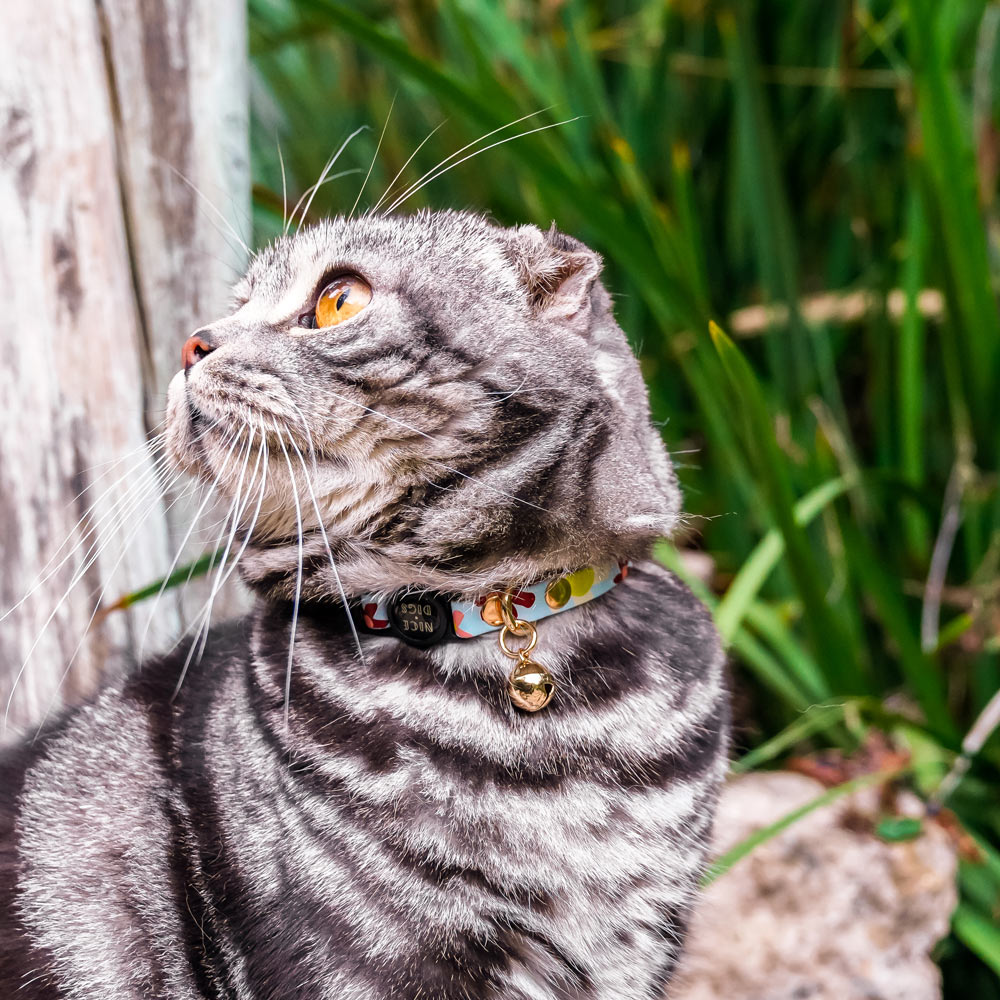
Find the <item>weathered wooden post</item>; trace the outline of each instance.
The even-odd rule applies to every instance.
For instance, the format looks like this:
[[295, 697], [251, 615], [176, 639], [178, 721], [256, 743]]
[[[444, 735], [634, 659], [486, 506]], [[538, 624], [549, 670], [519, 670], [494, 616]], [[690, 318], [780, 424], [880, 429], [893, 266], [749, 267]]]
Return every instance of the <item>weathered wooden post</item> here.
[[[88, 629], [95, 606], [154, 578], [169, 563], [183, 518], [165, 509], [144, 444], [160, 419], [167, 381], [177, 368], [179, 346], [189, 332], [224, 309], [227, 284], [244, 262], [244, 252], [229, 227], [250, 237], [245, 0], [11, 0], [0, 9], [0, 615], [29, 595], [0, 625], [0, 713], [10, 697], [12, 729], [40, 720], [60, 691], [69, 697], [90, 686], [118, 651], [128, 650], [137, 640], [137, 618], [122, 613]], [[167, 601], [156, 612], [170, 630], [179, 627], [177, 602]]]

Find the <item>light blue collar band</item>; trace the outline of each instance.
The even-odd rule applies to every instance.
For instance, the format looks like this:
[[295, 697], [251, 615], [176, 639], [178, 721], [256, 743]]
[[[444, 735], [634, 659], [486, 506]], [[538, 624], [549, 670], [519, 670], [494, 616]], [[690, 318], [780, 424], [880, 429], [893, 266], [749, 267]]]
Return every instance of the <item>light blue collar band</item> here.
[[[365, 595], [361, 600], [364, 630], [377, 634], [381, 632], [412, 640], [419, 645], [431, 644], [446, 637], [445, 632], [464, 640], [499, 630], [502, 624], [497, 600], [486, 595], [474, 601], [450, 600], [416, 590], [387, 596]], [[539, 582], [514, 592], [511, 601], [515, 617], [524, 621], [534, 622], [584, 604], [606, 593], [627, 578], [629, 564], [616, 561], [602, 566], [585, 567], [570, 574]], [[450, 621], [443, 620], [450, 609]]]

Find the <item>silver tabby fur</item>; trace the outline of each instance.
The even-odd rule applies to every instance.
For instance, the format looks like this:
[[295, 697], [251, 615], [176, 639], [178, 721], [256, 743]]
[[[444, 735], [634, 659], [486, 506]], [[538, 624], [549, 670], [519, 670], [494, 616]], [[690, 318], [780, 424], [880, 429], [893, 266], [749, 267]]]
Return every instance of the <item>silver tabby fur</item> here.
[[[268, 1000], [637, 1000], [667, 996], [705, 856], [717, 790], [726, 766], [727, 712], [721, 649], [707, 612], [678, 580], [648, 559], [652, 543], [676, 527], [680, 498], [669, 460], [650, 421], [645, 387], [599, 278], [600, 258], [574, 239], [528, 226], [507, 230], [469, 213], [330, 221], [277, 242], [259, 255], [237, 288], [233, 312], [202, 332], [216, 349], [170, 385], [167, 436], [176, 463], [232, 496], [239, 486], [241, 442], [267, 442], [267, 474], [240, 568], [258, 598], [249, 618], [216, 628], [173, 699], [187, 650], [148, 661], [2, 760], [0, 798], [0, 995], [31, 1000], [129, 998]], [[516, 711], [504, 693], [507, 671], [494, 635], [417, 650], [391, 638], [362, 636], [363, 661], [350, 635], [333, 624], [339, 595], [417, 586], [467, 597], [611, 559], [633, 559], [629, 580], [596, 602], [539, 622], [538, 656], [559, 684], [552, 706], [533, 716]], [[367, 310], [331, 330], [307, 330], [297, 323], [327, 277], [344, 269], [364, 275], [375, 295]], [[296, 590], [301, 590], [286, 720], [286, 672]]]

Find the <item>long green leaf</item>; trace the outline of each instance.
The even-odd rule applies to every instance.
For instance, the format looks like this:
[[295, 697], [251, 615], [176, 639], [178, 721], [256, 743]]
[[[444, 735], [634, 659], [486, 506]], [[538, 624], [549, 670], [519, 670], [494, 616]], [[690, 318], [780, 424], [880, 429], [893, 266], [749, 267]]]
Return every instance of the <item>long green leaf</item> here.
[[101, 610], [101, 618], [115, 611], [123, 610], [157, 595], [162, 592], [182, 586], [192, 579], [204, 575], [210, 570], [224, 549], [221, 547], [211, 552], [206, 553], [194, 560], [179, 567], [168, 575], [123, 596]]
[[788, 392], [792, 387], [800, 391], [807, 383], [806, 337], [799, 310], [799, 284], [794, 229], [781, 175], [774, 135], [762, 86], [747, 3], [738, 3], [719, 14], [719, 26], [731, 64], [738, 130], [737, 163], [742, 171], [747, 210], [751, 215], [756, 238], [755, 247], [760, 269], [770, 300], [788, 305], [790, 321], [784, 330], [775, 329], [766, 340], [772, 378]]
[[[784, 554], [785, 546], [782, 534], [776, 529], [771, 529], [758, 544], [750, 556], [746, 559], [721, 599], [716, 612], [716, 623], [723, 638], [728, 641], [739, 626], [749, 606], [755, 599], [761, 588]], [[838, 477], [816, 487], [798, 501], [794, 507], [794, 522], [802, 527], [809, 524], [824, 508], [853, 487], [853, 480], [847, 477]]]
[[742, 427], [744, 443], [759, 479], [766, 504], [784, 539], [789, 566], [805, 608], [805, 624], [811, 635], [817, 657], [825, 664], [825, 672], [837, 694], [863, 693], [864, 684], [840, 623], [833, 617], [819, 583], [822, 574], [801, 526], [795, 519], [793, 492], [786, 469], [786, 460], [777, 447], [771, 418], [756, 378], [745, 359], [732, 342], [718, 326], [713, 323], [711, 330], [737, 404], [739, 422]]
[[[791, 708], [797, 711], [805, 711], [813, 701], [792, 671], [745, 628], [738, 628], [731, 639], [732, 647], [766, 687], [770, 688]], [[675, 573], [690, 586], [695, 595], [714, 613], [717, 607], [716, 598], [703, 583], [687, 569], [678, 551], [669, 542], [659, 542], [654, 551], [656, 558]]]
[[923, 132], [922, 150], [929, 167], [929, 174], [947, 250], [944, 259], [951, 277], [950, 284], [962, 334], [961, 349], [956, 352], [954, 345], [943, 345], [946, 352], [956, 354], [970, 390], [970, 405], [983, 432], [979, 444], [995, 456], [995, 380], [1000, 349], [1000, 314], [992, 285], [986, 234], [979, 208], [975, 159], [968, 122], [948, 66], [949, 33], [941, 29], [946, 15], [958, 6], [956, 0], [908, 0], [907, 32], [913, 54], [918, 109]]
[[952, 926], [957, 937], [965, 944], [1000, 976], [1000, 928], [993, 917], [977, 912], [970, 906], [962, 904], [958, 907], [953, 917]]
[[788, 750], [817, 733], [831, 728], [844, 717], [846, 703], [837, 705], [816, 705], [812, 706], [782, 731], [733, 762], [730, 769], [734, 773], [743, 773], [757, 769], [761, 765], [774, 760]]
[[945, 681], [937, 663], [921, 649], [914, 622], [907, 613], [897, 580], [891, 572], [887, 572], [876, 550], [853, 522], [845, 520], [841, 524], [842, 535], [856, 576], [898, 652], [898, 662], [928, 722], [940, 736], [954, 744], [958, 738], [958, 732], [949, 713]]
[[787, 621], [770, 606], [762, 602], [756, 601], [747, 608], [746, 621], [753, 631], [767, 640], [771, 647], [779, 654], [800, 687], [811, 701], [821, 701], [830, 697], [831, 693], [829, 684], [815, 660], [797, 639]]

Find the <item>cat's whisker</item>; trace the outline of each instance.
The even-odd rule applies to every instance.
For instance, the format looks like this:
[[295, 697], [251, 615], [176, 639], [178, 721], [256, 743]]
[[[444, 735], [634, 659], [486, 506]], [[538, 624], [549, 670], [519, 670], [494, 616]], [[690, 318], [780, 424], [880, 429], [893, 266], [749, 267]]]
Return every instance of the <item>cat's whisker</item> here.
[[280, 430], [275, 426], [275, 431], [285, 459], [289, 474], [296, 514], [298, 543], [297, 572], [292, 617], [290, 627], [289, 649], [286, 673], [284, 699], [284, 726], [287, 733], [289, 726], [290, 697], [292, 669], [294, 656], [294, 648], [301, 596], [303, 569], [303, 531], [300, 500], [291, 462]]
[[[293, 436], [289, 433], [289, 441], [296, 452], [303, 469], [322, 539], [328, 555], [336, 583], [345, 609], [348, 609], [348, 598], [334, 558], [327, 534], [323, 518], [319, 508], [314, 488], [300, 450], [296, 444]], [[318, 475], [317, 455], [310, 427], [301, 409], [293, 399], [288, 400], [295, 411], [305, 432], [314, 475]], [[350, 625], [360, 658], [364, 663], [364, 655], [359, 636], [351, 618]]]
[[[310, 427], [301, 409], [293, 399], [289, 398], [289, 402], [295, 411], [302, 426], [305, 432], [307, 443], [311, 458], [311, 462], [314, 474], [318, 474], [317, 455]], [[288, 436], [294, 445], [291, 435]]]
[[[482, 135], [445, 158], [419, 178], [411, 187], [416, 187], [420, 185], [432, 174], [468, 150], [474, 147], [486, 139], [531, 118], [543, 113], [550, 109], [546, 107], [521, 117]], [[443, 122], [433, 130], [417, 148], [404, 166], [408, 165], [416, 153], [427, 141], [444, 123]], [[392, 185], [390, 187], [372, 210], [373, 215], [391, 190]], [[406, 188], [401, 194], [406, 194], [410, 188]], [[389, 209], [382, 214], [388, 214], [393, 209]], [[399, 175], [393, 181], [393, 185]]]
[[[190, 646], [174, 689], [171, 696], [172, 701], [176, 699], [182, 688], [197, 648], [201, 629], [201, 619], [200, 614], [197, 623], [197, 630]], [[175, 645], [171, 647], [171, 652], [182, 641], [188, 630], [186, 630]]]
[[[293, 438], [289, 434], [289, 441], [298, 456], [303, 472], [323, 542], [327, 552], [338, 589], [360, 659], [365, 662], [361, 641], [349, 609], [349, 601], [338, 570], [327, 535], [322, 515], [320, 511], [314, 488], [312, 483], [303, 457]], [[312, 458], [315, 464], [315, 451]]]
[[235, 560], [228, 574], [226, 571], [226, 563], [244, 514], [252, 499], [251, 489], [256, 479], [263, 454], [262, 450], [258, 449], [257, 456], [247, 489], [246, 500], [242, 500], [243, 483], [256, 431], [253, 425], [249, 423], [249, 432], [247, 450], [236, 491], [229, 535], [209, 597], [206, 618], [207, 624], [198, 654], [199, 662], [207, 641], [213, 607], [217, 595], [235, 567]]
[[381, 205], [392, 191], [396, 183], [417, 154], [424, 145], [447, 123], [448, 119], [444, 119], [428, 133], [426, 137], [420, 142], [407, 159], [387, 187], [382, 195], [376, 203], [363, 214], [367, 215], [375, 215]]
[[456, 492], [458, 487], [443, 485], [421, 474], [419, 478], [427, 485], [442, 492]]
[[[207, 489], [196, 512], [192, 518], [183, 539], [178, 547], [154, 599], [153, 607], [147, 620], [139, 646], [138, 662], [142, 662], [146, 641], [160, 601], [169, 581], [175, 570], [180, 558], [197, 526], [201, 516], [211, 501], [216, 497], [213, 489]], [[203, 483], [195, 483], [196, 488], [203, 486]]]
[[565, 391], [566, 386], [535, 386], [527, 387], [523, 386], [513, 390], [504, 390], [484, 392], [483, 396], [494, 396], [499, 397], [496, 402], [504, 402], [513, 397], [524, 393], [535, 392], [550, 392]]
[[[244, 268], [235, 264], [232, 260], [228, 260], [202, 247], [192, 246], [189, 251], [194, 256], [214, 261], [221, 265], [232, 275], [231, 280], [235, 282], [244, 274]], [[239, 250], [231, 244], [227, 244], [235, 257], [239, 254], [239, 259], [242, 263], [242, 255]], [[224, 236], [213, 220], [209, 220], [215, 230]]]
[[581, 116], [575, 116], [571, 118], [553, 123], [510, 136], [481, 148], [475, 150], [471, 153], [449, 165], [440, 168], [396, 198], [383, 214], [391, 214], [399, 208], [402, 204], [428, 184], [439, 177], [470, 159], [503, 144], [580, 120]]
[[[159, 481], [154, 467], [143, 471], [138, 479], [98, 517], [94, 519], [77, 542], [51, 570], [45, 572], [59, 554], [73, 538], [80, 525], [87, 522], [100, 500], [95, 501], [78, 521], [26, 594], [0, 617], [1, 622], [23, 605], [34, 593], [57, 573], [79, 552], [89, 538], [94, 537], [81, 558], [84, 565], [72, 579], [68, 591], [75, 586], [98, 557], [103, 547], [110, 543], [119, 527], [126, 519], [126, 511], [134, 510], [148, 494], [154, 491]], [[125, 479], [124, 475], [103, 493], [101, 499]]]
[[101, 469], [107, 470], [93, 478], [73, 499], [75, 501], [88, 492], [96, 482], [111, 474], [114, 467], [141, 453], [154, 454], [160, 449], [164, 447], [165, 439], [165, 433], [152, 433], [144, 443], [119, 456], [84, 468], [78, 471], [78, 475], [83, 475]]
[[[339, 170], [334, 174], [330, 174], [323, 178], [322, 182], [316, 186], [317, 190], [327, 184], [331, 184], [342, 177], [350, 177], [361, 172], [361, 167], [352, 167], [348, 170]], [[299, 222], [300, 228], [305, 221], [305, 216]]]
[[366, 130], [369, 126], [361, 126], [346, 138], [324, 167], [317, 182], [304, 192], [295, 205], [283, 232], [287, 235], [290, 226], [294, 221], [300, 206], [305, 198], [305, 204], [299, 217], [298, 228], [302, 225], [306, 218], [316, 193], [347, 146], [357, 135]]
[[527, 373], [525, 373], [519, 385], [516, 389], [508, 391], [507, 390], [489, 391], [482, 393], [487, 396], [497, 395], [502, 397], [496, 402], [503, 402], [522, 391], [527, 377]]
[[[206, 576], [211, 580], [213, 571], [215, 572], [215, 584], [221, 579], [237, 524], [238, 513], [242, 499], [242, 488], [247, 466], [251, 452], [253, 427], [238, 460], [240, 468], [240, 473], [228, 512], [222, 523], [219, 535]], [[217, 588], [212, 585], [202, 613], [202, 623], [199, 628], [191, 649], [197, 648], [196, 662], [200, 662], [209, 633]], [[216, 560], [221, 551], [221, 556], [218, 560], [218, 568], [216, 571]], [[224, 545], [223, 540], [228, 535], [230, 540]]]
[[282, 187], [282, 226], [284, 231], [287, 231], [287, 182], [286, 171], [280, 141], [276, 141], [278, 155], [281, 175]]
[[375, 163], [379, 154], [392, 113], [396, 99], [396, 95], [394, 95], [373, 156], [367, 172], [348, 216], [348, 219], [352, 218], [370, 177]]
[[[195, 634], [170, 699], [176, 699], [183, 685], [199, 642], [205, 611], [209, 606], [207, 601], [195, 616], [191, 623], [171, 647], [170, 652], [179, 645], [192, 629], [196, 629]], [[241, 425], [237, 427], [224, 462], [220, 463], [212, 483], [211, 492], [214, 494], [222, 478], [223, 472], [228, 466], [239, 440], [242, 429]], [[212, 557], [205, 575], [211, 575], [229, 517], [229, 511], [219, 523], [222, 525], [217, 545], [212, 550]], [[188, 583], [192, 577], [195, 564], [193, 562], [187, 578]]]
[[[203, 532], [212, 532], [227, 519], [228, 513], [208, 524], [200, 524], [199, 520], [209, 502], [219, 496], [217, 489], [228, 466], [243, 430], [242, 425], [236, 425], [222, 436], [222, 441], [219, 447], [227, 451], [217, 473], [209, 481], [201, 478], [195, 480], [196, 491], [198, 495], [194, 502], [200, 506], [189, 526], [189, 533], [193, 534], [196, 530]], [[189, 573], [187, 581], [192, 579]], [[182, 545], [187, 543], [187, 537]]]
[[[110, 579], [122, 561], [133, 539], [148, 518], [149, 512], [138, 520], [138, 522], [124, 543], [118, 558], [107, 575], [108, 581], [102, 588], [99, 594], [92, 613], [70, 657], [51, 694], [46, 708], [36, 729], [33, 740], [37, 739], [57, 700], [63, 686], [104, 603], [104, 599], [110, 586]], [[194, 485], [182, 492], [164, 508], [164, 513], [168, 512], [174, 505], [193, 492]]]
[[[249, 497], [245, 503], [243, 497], [243, 486], [256, 433], [256, 429], [252, 424], [248, 424], [249, 431], [245, 451], [241, 460], [241, 471], [237, 482], [229, 515], [224, 519], [224, 523], [230, 523], [229, 537], [222, 555], [220, 563], [220, 574], [224, 567], [238, 527], [239, 521], [246, 506], [249, 502]], [[259, 448], [250, 481], [247, 485], [248, 490], [255, 480], [261, 459], [261, 453]], [[215, 588], [213, 588], [211, 600], [215, 595]]]
[[[148, 464], [149, 456], [144, 456], [104, 490], [98, 498], [91, 503], [41, 570], [35, 580], [23, 596], [0, 616], [0, 624], [19, 608], [66, 564], [75, 555], [90, 536], [100, 532], [115, 516], [120, 506], [126, 503], [137, 489], [145, 489], [149, 484], [148, 479], [167, 466], [169, 460], [163, 455], [146, 468], [124, 494], [115, 500], [110, 507], [95, 519], [93, 515], [104, 499], [116, 489], [137, 470]], [[75, 543], [56, 566], [52, 565], [66, 546], [75, 541]], [[90, 519], [90, 525], [79, 538], [74, 537], [82, 525]], [[87, 492], [88, 487], [79, 493], [76, 500]], [[83, 558], [88, 557], [96, 540]]]
[[[253, 222], [246, 209], [241, 206], [230, 188], [214, 182], [213, 187], [224, 195], [234, 214], [233, 218], [240, 216], [248, 228], [248, 235], [245, 239], [233, 223], [232, 219], [224, 214], [184, 173], [174, 166], [164, 157], [153, 153], [153, 158], [169, 168], [185, 182], [227, 227], [228, 233], [219, 228], [211, 217], [207, 217], [209, 222], [220, 236], [224, 239], [236, 258], [241, 261], [242, 256], [228, 239], [230, 232], [247, 254], [249, 259], [253, 259], [254, 254], [245, 241], [252, 237]], [[215, 259], [236, 271], [240, 269], [216, 257]]]
[[[8, 696], [0, 729], [0, 735], [6, 734], [10, 712], [16, 692], [35, 651], [52, 621], [54, 620], [71, 592], [110, 544], [114, 533], [100, 542], [96, 549], [76, 572], [62, 595], [50, 612], [31, 644], [20, 667], [15, 675], [11, 689]], [[118, 523], [123, 524], [150, 499], [158, 494], [160, 484], [154, 478], [154, 482], [150, 483], [137, 495], [133, 495], [133, 501], [126, 509], [121, 511]], [[157, 506], [150, 504], [129, 540]], [[171, 483], [176, 482], [182, 475], [179, 471], [171, 478]]]
[[[346, 177], [362, 173], [362, 167], [347, 169], [330, 174], [324, 177], [322, 181], [317, 183], [316, 190], [337, 180]], [[307, 221], [304, 214], [298, 223], [297, 230]], [[312, 188], [309, 188], [300, 198], [298, 205], [301, 201]], [[290, 215], [288, 222], [289, 226], [293, 218]]]
[[189, 187], [222, 222], [238, 243], [249, 259], [254, 257], [253, 252], [229, 219], [197, 186], [172, 164], [160, 157], [156, 158], [165, 165]]
[[[196, 491], [201, 490], [202, 496], [197, 510], [192, 518], [184, 537], [177, 549], [168, 572], [164, 578], [156, 598], [157, 603], [164, 591], [180, 557], [199, 524], [200, 518], [211, 501], [217, 498], [217, 487], [237, 445], [242, 428], [237, 425], [223, 440], [222, 447], [227, 449], [225, 457], [212, 481], [208, 482], [199, 480], [195, 482]], [[201, 526], [202, 531], [211, 531], [228, 521], [228, 512], [222, 517], [217, 519], [209, 525]], [[191, 564], [185, 583], [189, 583], [193, 576], [197, 560]], [[186, 633], [186, 628], [171, 649], [175, 648]], [[151, 619], [143, 636], [143, 648]]]
[[[221, 582], [220, 586], [225, 584], [228, 579], [238, 566], [239, 562], [250, 542], [260, 514], [266, 493], [266, 488], [269, 453], [262, 426], [260, 449], [263, 455], [262, 475], [257, 503], [253, 516], [249, 525], [246, 529], [241, 546]], [[248, 507], [252, 495], [250, 493], [246, 507]]]

